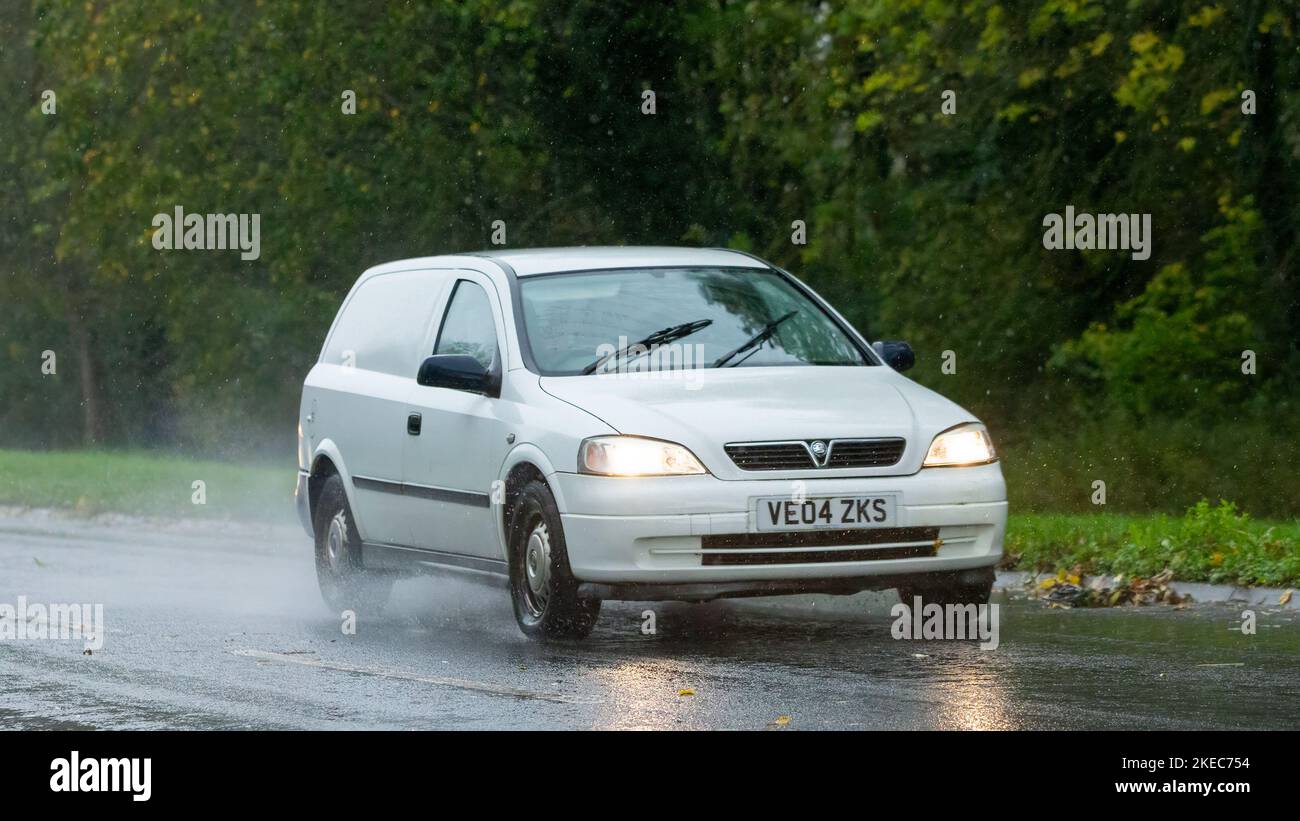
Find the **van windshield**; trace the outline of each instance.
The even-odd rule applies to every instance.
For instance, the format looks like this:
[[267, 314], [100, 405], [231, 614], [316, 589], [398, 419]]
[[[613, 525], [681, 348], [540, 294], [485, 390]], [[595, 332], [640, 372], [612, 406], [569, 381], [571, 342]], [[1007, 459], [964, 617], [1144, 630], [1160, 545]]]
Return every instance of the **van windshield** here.
[[825, 366], [855, 366], [875, 364], [827, 313], [776, 271], [732, 268], [649, 268], [528, 276], [519, 279], [525, 333], [536, 365], [544, 376], [698, 368], [820, 365]]

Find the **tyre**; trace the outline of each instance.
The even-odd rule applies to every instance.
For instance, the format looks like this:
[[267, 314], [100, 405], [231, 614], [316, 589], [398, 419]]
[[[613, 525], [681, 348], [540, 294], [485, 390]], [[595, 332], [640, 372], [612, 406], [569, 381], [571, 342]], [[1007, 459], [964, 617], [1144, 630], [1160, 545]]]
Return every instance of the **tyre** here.
[[922, 577], [912, 583], [898, 586], [899, 600], [910, 607], [914, 602], [914, 598], [919, 596], [924, 604], [934, 603], [943, 606], [951, 604], [988, 604], [994, 581], [994, 573], [990, 570], [985, 573], [972, 574], [968, 571], [961, 574], [936, 574], [930, 578]]
[[387, 603], [394, 580], [391, 575], [367, 572], [362, 563], [361, 540], [354, 523], [341, 478], [334, 474], [328, 478], [321, 490], [313, 517], [315, 540], [315, 562], [319, 587], [325, 603], [336, 616], [348, 609], [359, 615], [377, 616]]
[[509, 567], [511, 596], [516, 619], [522, 632], [533, 639], [583, 638], [592, 631], [600, 612], [600, 599], [578, 596], [578, 583], [571, 573], [559, 510], [548, 486], [541, 480], [532, 480], [522, 490], [511, 509], [509, 536]]

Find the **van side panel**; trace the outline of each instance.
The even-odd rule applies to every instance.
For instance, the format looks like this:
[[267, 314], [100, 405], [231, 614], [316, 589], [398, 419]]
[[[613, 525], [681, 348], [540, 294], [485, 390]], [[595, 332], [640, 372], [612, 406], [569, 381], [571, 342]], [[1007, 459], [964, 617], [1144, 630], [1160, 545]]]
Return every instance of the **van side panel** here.
[[331, 440], [347, 464], [338, 467], [352, 478], [348, 492], [356, 527], [365, 540], [403, 544], [410, 542], [410, 528], [397, 495], [382, 490], [386, 483], [401, 483], [402, 450], [406, 436], [406, 405], [422, 355], [422, 346], [447, 280], [445, 271], [396, 271], [363, 277], [342, 306], [319, 360], [304, 385], [300, 422], [303, 432], [302, 450], [312, 453], [319, 441]]

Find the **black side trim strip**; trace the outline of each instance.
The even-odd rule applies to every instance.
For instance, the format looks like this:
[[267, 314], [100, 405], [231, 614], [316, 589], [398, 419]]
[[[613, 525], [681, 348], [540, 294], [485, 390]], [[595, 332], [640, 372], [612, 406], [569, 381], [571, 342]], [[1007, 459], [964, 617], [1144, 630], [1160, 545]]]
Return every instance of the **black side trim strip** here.
[[490, 508], [490, 496], [486, 494], [390, 481], [366, 477], [354, 476], [352, 480], [355, 487], [359, 489], [409, 496], [431, 500], [447, 502], [482, 508]]
[[488, 494], [452, 490], [412, 484], [402, 484], [402, 491], [403, 495], [439, 501], [443, 501], [475, 507], [490, 508], [490, 498]]
[[508, 575], [508, 564], [503, 560], [452, 553], [446, 551], [380, 543], [364, 542], [363, 547], [368, 567], [374, 565], [379, 569], [395, 569], [415, 563], [432, 564], [446, 567], [490, 573], [496, 575]]
[[402, 484], [399, 482], [354, 476], [352, 480], [354, 487], [359, 489], [391, 493], [398, 495], [402, 495]]

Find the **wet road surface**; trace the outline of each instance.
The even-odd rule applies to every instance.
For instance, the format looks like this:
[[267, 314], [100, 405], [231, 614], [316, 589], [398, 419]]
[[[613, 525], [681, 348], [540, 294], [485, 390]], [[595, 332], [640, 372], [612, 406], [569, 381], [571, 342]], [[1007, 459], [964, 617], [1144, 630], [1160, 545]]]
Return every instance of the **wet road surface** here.
[[[309, 540], [292, 528], [90, 521], [55, 515], [0, 513], [0, 603], [104, 603], [104, 647], [85, 656], [82, 641], [0, 639], [0, 728], [322, 728], [473, 729], [532, 728], [804, 729], [1293, 728], [1300, 724], [1300, 615], [1259, 609], [1256, 635], [1242, 635], [1240, 607], [1197, 604], [1188, 609], [1050, 610], [1040, 603], [994, 595], [1000, 610], [1000, 647], [987, 651], [972, 642], [894, 640], [891, 635], [893, 592], [841, 598], [807, 597], [690, 604], [606, 603], [596, 632], [584, 642], [540, 646], [518, 633], [504, 589], [428, 577], [399, 582], [385, 615], [346, 636], [317, 596]], [[641, 632], [646, 609], [655, 610], [655, 635]]]

